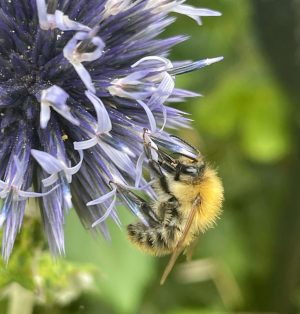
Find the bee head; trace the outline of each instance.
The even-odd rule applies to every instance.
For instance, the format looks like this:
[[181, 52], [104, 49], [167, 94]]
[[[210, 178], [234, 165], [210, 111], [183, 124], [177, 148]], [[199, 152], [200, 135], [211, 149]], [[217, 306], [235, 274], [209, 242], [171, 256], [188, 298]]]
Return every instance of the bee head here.
[[195, 159], [188, 157], [180, 157], [177, 164], [174, 179], [176, 180], [174, 181], [192, 182], [196, 182], [200, 180], [202, 178], [206, 165], [202, 157], [199, 157]]

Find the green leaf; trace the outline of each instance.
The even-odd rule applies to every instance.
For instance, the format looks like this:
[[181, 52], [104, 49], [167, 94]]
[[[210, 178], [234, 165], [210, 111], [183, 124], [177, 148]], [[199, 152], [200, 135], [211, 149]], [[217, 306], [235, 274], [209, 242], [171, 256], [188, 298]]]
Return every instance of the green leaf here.
[[224, 140], [233, 140], [237, 141], [243, 151], [250, 159], [261, 162], [273, 162], [281, 159], [290, 151], [290, 136], [288, 124], [288, 104], [274, 80], [271, 79], [265, 69], [253, 64], [253, 67], [247, 68], [243, 68], [239, 73], [235, 72], [228, 76], [228, 78], [222, 82], [215, 92], [207, 98], [194, 101], [194, 116], [201, 130]]

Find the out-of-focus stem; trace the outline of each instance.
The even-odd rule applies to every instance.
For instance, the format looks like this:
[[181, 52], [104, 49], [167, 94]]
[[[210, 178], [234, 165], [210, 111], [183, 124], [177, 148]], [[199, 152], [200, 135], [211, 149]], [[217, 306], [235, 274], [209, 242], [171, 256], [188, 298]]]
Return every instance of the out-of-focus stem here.
[[8, 300], [8, 307], [7, 314], [32, 314], [33, 312], [34, 305], [35, 301], [35, 298], [34, 293], [24, 288], [18, 284], [17, 283], [13, 283], [7, 287], [3, 293], [3, 297], [6, 297]]

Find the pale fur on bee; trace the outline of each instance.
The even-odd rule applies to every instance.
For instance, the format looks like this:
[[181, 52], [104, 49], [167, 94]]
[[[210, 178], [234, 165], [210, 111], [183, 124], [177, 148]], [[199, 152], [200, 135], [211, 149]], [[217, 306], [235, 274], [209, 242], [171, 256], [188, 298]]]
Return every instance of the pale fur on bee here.
[[[175, 249], [180, 241], [183, 239], [182, 247], [187, 248], [195, 239], [198, 235], [214, 225], [221, 212], [223, 197], [223, 187], [220, 179], [215, 170], [206, 164], [201, 155], [194, 159], [181, 156], [176, 159], [165, 153], [161, 154], [157, 150], [159, 157], [156, 161], [151, 159], [151, 149], [146, 150], [146, 155], [148, 156], [150, 165], [155, 171], [157, 178], [153, 185], [158, 197], [156, 201], [149, 204], [143, 203], [148, 209], [153, 211], [156, 219], [149, 222], [150, 226], [146, 226], [141, 223], [132, 224], [128, 226], [128, 234], [130, 241], [143, 251], [150, 254], [160, 256], [172, 253]], [[187, 232], [185, 228], [193, 207], [195, 205], [195, 209], [191, 224]]]

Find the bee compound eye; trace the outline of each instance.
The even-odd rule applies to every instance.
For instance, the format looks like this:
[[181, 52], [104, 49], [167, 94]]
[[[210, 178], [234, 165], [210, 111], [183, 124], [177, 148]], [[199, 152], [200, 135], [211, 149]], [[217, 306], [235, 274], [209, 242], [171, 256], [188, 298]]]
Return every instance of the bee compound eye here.
[[177, 200], [175, 196], [171, 196], [168, 200], [168, 202], [176, 202]]
[[206, 166], [204, 162], [203, 164], [201, 164], [198, 168], [198, 174], [202, 174], [204, 171]]

